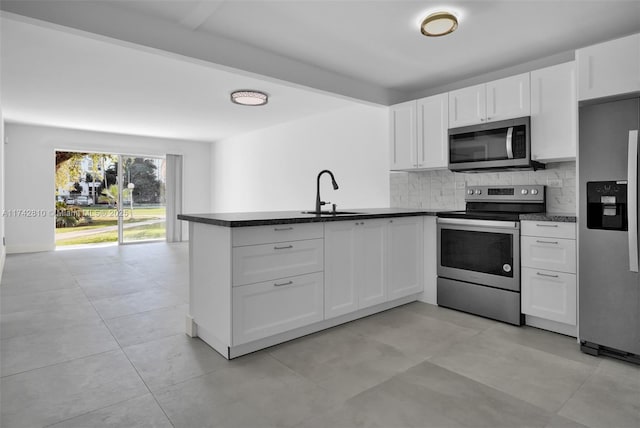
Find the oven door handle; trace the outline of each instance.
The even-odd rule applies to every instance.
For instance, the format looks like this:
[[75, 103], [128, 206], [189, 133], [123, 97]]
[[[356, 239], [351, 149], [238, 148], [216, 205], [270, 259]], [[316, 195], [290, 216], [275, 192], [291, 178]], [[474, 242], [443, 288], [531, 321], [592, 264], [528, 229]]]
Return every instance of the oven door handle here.
[[513, 127], [509, 127], [507, 131], [506, 140], [506, 147], [507, 157], [508, 159], [512, 159], [514, 158], [513, 151], [513, 144], [512, 140], [513, 134]]
[[511, 221], [483, 220], [465, 219], [443, 218], [438, 218], [437, 221], [438, 224], [447, 225], [451, 225], [481, 227], [493, 228], [512, 229], [519, 229], [519, 223]]

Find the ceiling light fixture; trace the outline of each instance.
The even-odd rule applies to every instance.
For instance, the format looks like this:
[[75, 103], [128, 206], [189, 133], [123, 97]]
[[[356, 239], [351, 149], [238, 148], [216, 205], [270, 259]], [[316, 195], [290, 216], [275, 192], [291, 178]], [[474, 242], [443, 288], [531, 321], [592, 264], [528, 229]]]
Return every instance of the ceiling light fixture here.
[[424, 35], [430, 37], [437, 37], [449, 34], [456, 30], [458, 26], [458, 19], [453, 13], [445, 11], [439, 11], [430, 14], [423, 20], [420, 26], [421, 32]]
[[237, 90], [232, 92], [230, 96], [232, 102], [240, 105], [257, 106], [267, 104], [268, 100], [268, 95], [262, 92], [254, 90]]

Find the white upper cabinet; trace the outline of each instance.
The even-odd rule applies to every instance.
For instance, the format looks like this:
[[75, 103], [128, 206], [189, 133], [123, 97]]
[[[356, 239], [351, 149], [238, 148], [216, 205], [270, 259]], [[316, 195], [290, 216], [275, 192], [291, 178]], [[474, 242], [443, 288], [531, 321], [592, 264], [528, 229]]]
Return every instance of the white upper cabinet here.
[[530, 115], [530, 88], [529, 73], [524, 73], [519, 75], [513, 76], [483, 84], [465, 88], [449, 92], [449, 128], [453, 128], [526, 116]]
[[578, 66], [578, 97], [580, 101], [629, 93], [640, 91], [640, 33], [630, 36], [576, 50], [576, 58]]
[[448, 164], [448, 96], [449, 94], [445, 93], [417, 100], [418, 125], [417, 144], [417, 150], [418, 168], [425, 169], [436, 169], [447, 168]]
[[449, 128], [464, 126], [484, 122], [486, 117], [486, 89], [485, 84], [482, 84], [449, 92]]
[[576, 160], [577, 126], [576, 65], [573, 61], [530, 72], [531, 74], [531, 141], [532, 159], [538, 161], [557, 161]]
[[446, 93], [390, 106], [390, 170], [442, 169], [447, 167], [448, 161], [447, 141], [448, 119], [448, 97]]
[[404, 170], [416, 168], [417, 164], [417, 144], [416, 107], [416, 100], [394, 105], [390, 107], [390, 170]]
[[526, 116], [530, 116], [530, 77], [529, 73], [525, 73], [494, 81], [486, 84], [486, 121], [496, 121]]

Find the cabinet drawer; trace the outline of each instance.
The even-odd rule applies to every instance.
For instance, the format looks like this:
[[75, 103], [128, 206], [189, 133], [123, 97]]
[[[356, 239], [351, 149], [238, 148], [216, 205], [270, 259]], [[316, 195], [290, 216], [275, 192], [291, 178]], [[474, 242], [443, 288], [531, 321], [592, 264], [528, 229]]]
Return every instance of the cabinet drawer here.
[[292, 277], [233, 288], [232, 300], [233, 342], [234, 346], [280, 333], [323, 320], [323, 273], [317, 273]]
[[322, 223], [305, 223], [301, 224], [287, 224], [264, 226], [257, 226], [234, 228], [232, 232], [232, 244], [234, 247], [239, 246], [263, 244], [269, 243], [323, 238], [324, 231]]
[[576, 239], [576, 230], [575, 223], [574, 223], [539, 221], [521, 221], [521, 235], [531, 236], [560, 238], [569, 239]]
[[292, 276], [322, 271], [324, 267], [323, 253], [324, 249], [324, 239], [312, 239], [314, 240], [294, 241], [238, 247], [233, 248], [233, 286], [254, 283]]
[[576, 275], [572, 274], [535, 269], [523, 267], [521, 272], [522, 284], [521, 296], [522, 300], [522, 313], [571, 325], [576, 325]]
[[542, 237], [521, 236], [521, 264], [526, 267], [571, 273], [576, 273], [576, 241], [572, 239], [566, 239]]

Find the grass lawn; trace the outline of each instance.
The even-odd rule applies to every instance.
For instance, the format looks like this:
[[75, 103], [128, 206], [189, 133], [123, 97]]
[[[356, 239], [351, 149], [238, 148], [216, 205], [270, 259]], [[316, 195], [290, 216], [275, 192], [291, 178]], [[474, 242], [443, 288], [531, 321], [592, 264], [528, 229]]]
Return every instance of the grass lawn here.
[[[166, 235], [166, 228], [165, 223], [156, 223], [158, 224], [144, 225], [124, 230], [124, 241], [130, 241], [143, 240], [164, 239]], [[98, 233], [93, 235], [63, 240], [56, 242], [57, 246], [77, 245], [86, 244], [95, 244], [113, 242], [117, 242], [118, 238], [117, 230], [108, 232]], [[78, 228], [69, 228], [73, 230]]]
[[[118, 225], [117, 209], [102, 205], [97, 205], [83, 208], [84, 219], [76, 226], [64, 228], [56, 228], [56, 236], [61, 238], [69, 233], [95, 230], [106, 227], [114, 227]], [[165, 222], [124, 229], [124, 237], [125, 241], [160, 239], [164, 238], [166, 233]], [[134, 206], [132, 218], [130, 208], [123, 209], [125, 225], [157, 219], [164, 219], [166, 211], [163, 206], [138, 207]], [[68, 245], [91, 244], [117, 242], [117, 230], [113, 230], [69, 239], [61, 239], [56, 242], [57, 246]]]

